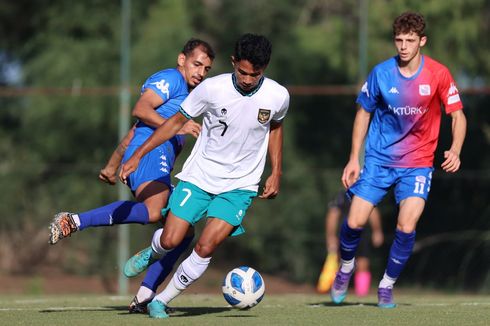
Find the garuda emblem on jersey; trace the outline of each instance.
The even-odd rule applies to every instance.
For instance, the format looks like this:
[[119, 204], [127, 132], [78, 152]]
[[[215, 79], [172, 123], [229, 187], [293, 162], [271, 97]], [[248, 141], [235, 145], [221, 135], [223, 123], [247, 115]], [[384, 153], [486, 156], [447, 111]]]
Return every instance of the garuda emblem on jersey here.
[[257, 116], [258, 121], [262, 124], [264, 124], [269, 120], [270, 116], [270, 114], [271, 110], [265, 109], [259, 109], [258, 114], [258, 118]]

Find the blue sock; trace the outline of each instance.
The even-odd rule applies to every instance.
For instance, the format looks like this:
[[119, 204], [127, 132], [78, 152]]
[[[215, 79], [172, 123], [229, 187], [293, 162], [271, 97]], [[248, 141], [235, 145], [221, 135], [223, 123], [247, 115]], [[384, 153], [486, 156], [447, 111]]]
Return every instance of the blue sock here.
[[412, 252], [415, 241], [416, 232], [414, 231], [411, 233], [405, 233], [397, 229], [395, 232], [395, 238], [391, 247], [386, 270], [386, 273], [390, 278], [397, 279], [399, 276], [410, 256]]
[[340, 238], [340, 251], [341, 259], [347, 261], [352, 260], [355, 256], [356, 251], [359, 244], [361, 235], [363, 228], [359, 228], [353, 229], [349, 227], [347, 223], [347, 219], [345, 219], [341, 227]]
[[80, 230], [93, 226], [109, 226], [115, 224], [123, 224], [134, 223], [147, 224], [149, 221], [149, 217], [148, 210], [144, 203], [127, 201], [119, 201], [82, 213], [78, 214], [80, 221]]
[[194, 237], [194, 235], [182, 239], [184, 240], [173, 250], [166, 254], [163, 258], [149, 266], [144, 279], [141, 285], [146, 287], [156, 292], [158, 287], [165, 279], [171, 272], [175, 263], [183, 252], [188, 248]]

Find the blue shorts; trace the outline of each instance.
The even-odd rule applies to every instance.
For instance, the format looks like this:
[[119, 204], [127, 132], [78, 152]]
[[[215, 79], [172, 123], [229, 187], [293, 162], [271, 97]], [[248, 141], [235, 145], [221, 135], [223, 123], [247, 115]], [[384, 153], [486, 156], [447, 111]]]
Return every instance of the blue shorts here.
[[176, 216], [194, 225], [204, 217], [218, 218], [235, 227], [230, 235], [233, 236], [239, 235], [245, 232], [242, 222], [247, 210], [250, 206], [253, 199], [257, 196], [257, 192], [246, 190], [234, 190], [218, 194], [211, 194], [201, 189], [197, 186], [189, 182], [183, 181], [179, 181], [172, 194], [169, 200], [168, 207], [162, 210], [162, 214], [164, 217], [169, 210]]
[[[154, 149], [142, 157], [136, 170], [128, 176], [128, 185], [133, 192], [143, 183], [150, 181], [157, 181], [166, 184], [170, 189], [171, 185], [171, 181], [170, 174], [173, 169], [176, 157], [176, 151], [177, 149], [173, 142], [167, 141]], [[126, 162], [132, 155], [140, 145], [134, 145], [130, 144], [125, 152], [122, 162]]]
[[433, 169], [432, 167], [414, 168], [405, 168], [389, 167], [366, 163], [363, 168], [359, 179], [348, 189], [347, 193], [349, 197], [355, 195], [368, 201], [376, 206], [383, 198], [393, 185], [396, 203], [398, 204], [403, 200], [409, 197], [419, 197], [427, 200], [431, 185], [431, 181]]

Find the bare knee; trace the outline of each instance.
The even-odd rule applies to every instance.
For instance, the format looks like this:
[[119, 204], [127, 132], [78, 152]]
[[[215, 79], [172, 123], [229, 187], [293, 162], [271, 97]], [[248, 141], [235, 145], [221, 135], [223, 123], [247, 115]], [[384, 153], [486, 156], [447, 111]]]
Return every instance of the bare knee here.
[[162, 219], [161, 210], [159, 209], [148, 210], [149, 216], [149, 222], [151, 223], [155, 223], [161, 220]]
[[171, 235], [166, 235], [165, 232], [163, 232], [160, 238], [160, 243], [163, 248], [167, 250], [173, 249], [178, 246], [178, 244], [181, 242], [177, 238]]
[[203, 258], [210, 257], [212, 256], [216, 247], [214, 244], [208, 243], [204, 243], [200, 241], [198, 241], [194, 249], [199, 256]]
[[398, 230], [404, 233], [410, 233], [414, 232], [416, 228], [416, 224], [408, 223], [398, 223], [397, 226], [397, 230]]

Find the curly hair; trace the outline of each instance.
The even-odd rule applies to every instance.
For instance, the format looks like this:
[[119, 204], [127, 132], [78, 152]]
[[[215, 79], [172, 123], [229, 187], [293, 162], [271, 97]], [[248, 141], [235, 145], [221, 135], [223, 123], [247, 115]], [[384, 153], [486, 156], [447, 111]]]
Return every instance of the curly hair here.
[[255, 69], [263, 68], [267, 66], [270, 60], [272, 49], [272, 45], [270, 41], [264, 36], [247, 33], [241, 36], [237, 41], [235, 45], [234, 58], [236, 61], [247, 60], [253, 65]]
[[405, 12], [396, 18], [393, 24], [393, 36], [401, 34], [407, 34], [411, 32], [416, 34], [421, 37], [425, 36], [425, 29], [426, 25], [424, 17], [421, 14], [413, 12]]
[[195, 48], [200, 47], [204, 53], [206, 53], [211, 60], [214, 60], [215, 56], [215, 53], [213, 49], [210, 44], [200, 39], [195, 38], [191, 38], [191, 39], [187, 41], [183, 48], [181, 52], [182, 53], [187, 56], [191, 54]]

